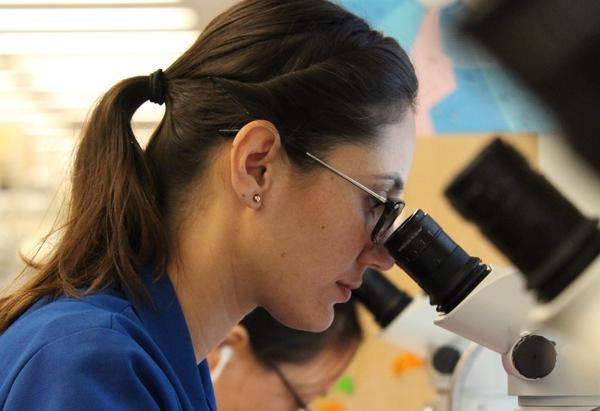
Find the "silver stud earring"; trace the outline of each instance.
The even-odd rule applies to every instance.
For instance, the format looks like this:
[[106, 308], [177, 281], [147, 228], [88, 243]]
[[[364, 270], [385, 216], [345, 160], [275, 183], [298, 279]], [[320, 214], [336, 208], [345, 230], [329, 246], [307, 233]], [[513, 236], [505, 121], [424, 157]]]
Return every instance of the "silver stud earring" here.
[[258, 193], [253, 196], [253, 201], [258, 204], [260, 204], [262, 200], [261, 196]]

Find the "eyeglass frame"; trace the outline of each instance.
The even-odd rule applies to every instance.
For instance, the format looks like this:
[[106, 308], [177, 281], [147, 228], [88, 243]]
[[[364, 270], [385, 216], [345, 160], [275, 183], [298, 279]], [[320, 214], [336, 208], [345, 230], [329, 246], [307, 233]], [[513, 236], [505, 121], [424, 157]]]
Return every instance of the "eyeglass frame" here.
[[[393, 200], [387, 198], [377, 193], [351, 177], [334, 167], [328, 163], [307, 151], [300, 150], [306, 156], [353, 185], [366, 193], [379, 202], [379, 204], [384, 206], [383, 212], [371, 233], [371, 241], [378, 245], [383, 244], [386, 238], [382, 238], [381, 235], [385, 235], [401, 213], [406, 203], [401, 199]], [[235, 128], [230, 129], [219, 129], [219, 134], [226, 136], [234, 135], [241, 129]]]
[[375, 226], [371, 234], [371, 239], [374, 244], [383, 244], [386, 238], [381, 238], [380, 235], [387, 233], [401, 213], [405, 205], [404, 201], [399, 199], [393, 200], [387, 198], [375, 192], [346, 174], [340, 171], [326, 162], [315, 156], [309, 152], [304, 152], [304, 154], [321, 165], [368, 194], [385, 207]]
[[278, 377], [286, 389], [290, 394], [293, 398], [299, 411], [311, 411], [311, 408], [307, 405], [293, 386], [289, 380], [281, 370], [280, 368], [273, 364], [270, 364], [269, 367]]

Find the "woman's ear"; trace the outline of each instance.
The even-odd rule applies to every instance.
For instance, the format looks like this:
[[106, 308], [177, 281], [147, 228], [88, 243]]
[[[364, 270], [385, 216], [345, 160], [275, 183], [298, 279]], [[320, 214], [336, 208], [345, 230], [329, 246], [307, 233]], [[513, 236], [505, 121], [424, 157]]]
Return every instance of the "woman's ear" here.
[[273, 181], [273, 163], [281, 154], [281, 140], [277, 130], [273, 124], [265, 120], [255, 120], [245, 125], [237, 134], [232, 143], [230, 156], [231, 166], [231, 180], [233, 188], [240, 201], [250, 208], [258, 209], [266, 198]]
[[247, 331], [244, 326], [237, 324], [239, 325], [234, 326], [227, 336], [220, 345], [220, 346], [224, 345], [228, 345], [234, 348], [246, 347], [250, 344], [249, 335]]
[[[211, 373], [220, 375], [223, 369], [229, 362], [234, 355], [237, 357], [243, 356], [247, 351], [251, 350], [248, 333], [244, 327], [240, 325], [236, 325], [229, 333], [223, 341], [219, 344], [217, 348], [211, 351], [207, 356], [209, 366]], [[216, 378], [213, 374], [213, 378], [216, 379]]]

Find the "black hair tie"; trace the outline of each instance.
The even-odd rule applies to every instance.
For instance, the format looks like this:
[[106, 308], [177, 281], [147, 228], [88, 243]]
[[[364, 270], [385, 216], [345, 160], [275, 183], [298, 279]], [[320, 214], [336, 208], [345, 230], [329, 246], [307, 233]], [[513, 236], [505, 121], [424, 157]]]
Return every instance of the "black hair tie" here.
[[149, 101], [157, 104], [162, 105], [165, 101], [165, 82], [163, 70], [159, 69], [149, 75]]

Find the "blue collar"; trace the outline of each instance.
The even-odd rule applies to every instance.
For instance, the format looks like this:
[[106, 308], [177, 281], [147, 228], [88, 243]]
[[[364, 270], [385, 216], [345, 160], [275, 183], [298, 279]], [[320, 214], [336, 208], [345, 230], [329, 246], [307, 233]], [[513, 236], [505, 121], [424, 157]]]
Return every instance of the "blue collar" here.
[[192, 343], [182, 310], [168, 275], [164, 273], [156, 280], [152, 278], [151, 269], [144, 269], [142, 279], [151, 297], [151, 303], [141, 304], [130, 298], [135, 309], [146, 328], [169, 362], [178, 376], [190, 399], [196, 404], [208, 403], [210, 410], [216, 411], [216, 403], [208, 366], [206, 359], [197, 365]]

